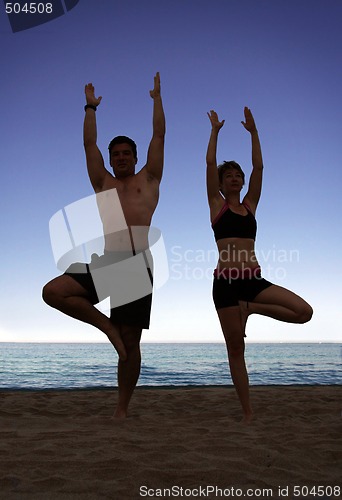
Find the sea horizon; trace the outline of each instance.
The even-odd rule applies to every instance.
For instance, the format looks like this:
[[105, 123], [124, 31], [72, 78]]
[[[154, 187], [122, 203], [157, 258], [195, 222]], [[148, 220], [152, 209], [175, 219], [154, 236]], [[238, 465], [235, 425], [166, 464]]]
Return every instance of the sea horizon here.
[[[52, 342], [26, 342], [6, 343], [1, 342], [0, 357], [0, 389], [48, 389], [117, 387], [117, 356], [110, 342]], [[340, 385], [341, 379], [342, 343], [253, 343], [246, 344], [246, 363], [251, 385]], [[152, 387], [175, 386], [203, 386], [232, 385], [228, 364], [225, 342], [205, 343], [163, 343], [141, 342], [142, 358], [141, 370], [138, 386]]]
[[[65, 345], [72, 344], [110, 344], [110, 342], [106, 340], [100, 341], [60, 341], [56, 340], [52, 341], [27, 341], [0, 341], [0, 346], [3, 344], [67, 344]], [[245, 340], [246, 345], [255, 344], [302, 344], [306, 345], [317, 344], [329, 344], [342, 345], [342, 341], [285, 341], [267, 341], [263, 340], [259, 341], [253, 341]], [[170, 345], [179, 344], [206, 344], [221, 345], [225, 345], [225, 341], [183, 341], [185, 342], [178, 341], [174, 342], [170, 341], [141, 341], [141, 344], [172, 344]]]

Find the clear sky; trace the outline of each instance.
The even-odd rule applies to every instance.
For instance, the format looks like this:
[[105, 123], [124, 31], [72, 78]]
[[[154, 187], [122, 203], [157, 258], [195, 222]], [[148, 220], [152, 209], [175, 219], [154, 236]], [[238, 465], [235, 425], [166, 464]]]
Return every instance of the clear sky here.
[[2, 4], [0, 5], [1, 129], [0, 163], [2, 176], [1, 213], [1, 238], [0, 341], [105, 341], [103, 334], [50, 308], [41, 301], [41, 290], [44, 284], [58, 274], [51, 250], [48, 221], [61, 208], [93, 193], [86, 171], [82, 139], [84, 84], [94, 82], [96, 94], [104, 96], [97, 112], [99, 145], [107, 162], [107, 145], [114, 135], [130, 135], [138, 144], [139, 168], [143, 166], [151, 133], [152, 101], [149, 95], [155, 72], [160, 71], [167, 126], [164, 173], [159, 204], [152, 223], [162, 231], [169, 262], [169, 280], [155, 292], [150, 330], [143, 333], [143, 341], [222, 341], [222, 334], [211, 297], [212, 272], [216, 262], [215, 243], [210, 225], [205, 186], [205, 153], [211, 127], [206, 112], [214, 108], [226, 121], [220, 135], [218, 161], [236, 159], [249, 175], [251, 167], [250, 137], [241, 124], [245, 104], [251, 108], [259, 130], [265, 165], [264, 187], [257, 213], [258, 231], [256, 246], [265, 277], [302, 295], [314, 308], [314, 318], [306, 325], [288, 325], [266, 318], [251, 316], [247, 328], [247, 341], [341, 341], [341, 197], [342, 163], [341, 159], [342, 75], [342, 4], [340, 0], [156, 0], [82, 0], [67, 14], [41, 26], [13, 33]]

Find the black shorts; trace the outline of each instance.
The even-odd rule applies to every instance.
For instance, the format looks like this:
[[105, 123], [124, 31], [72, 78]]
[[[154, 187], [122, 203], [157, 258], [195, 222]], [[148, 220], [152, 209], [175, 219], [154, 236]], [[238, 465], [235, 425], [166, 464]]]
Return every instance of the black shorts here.
[[272, 285], [272, 283], [264, 279], [259, 272], [254, 272], [251, 276], [239, 277], [232, 276], [228, 277], [221, 275], [217, 277], [214, 277], [213, 288], [212, 292], [216, 310], [227, 307], [238, 306], [240, 301], [252, 302], [259, 293]]
[[[93, 254], [90, 264], [74, 263], [63, 273], [71, 277], [87, 290], [91, 303], [96, 304], [109, 297], [111, 310], [110, 318], [112, 322], [147, 329], [149, 328], [152, 301], [153, 281], [153, 263], [150, 251], [146, 251], [134, 256], [130, 253], [122, 252], [106, 252], [101, 256]], [[138, 258], [139, 266], [135, 265], [137, 260], [129, 260]]]

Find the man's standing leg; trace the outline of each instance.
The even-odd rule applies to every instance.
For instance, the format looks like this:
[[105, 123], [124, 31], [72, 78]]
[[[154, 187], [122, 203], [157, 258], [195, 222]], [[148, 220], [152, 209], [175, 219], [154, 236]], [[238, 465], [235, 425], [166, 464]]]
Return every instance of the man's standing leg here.
[[127, 416], [128, 406], [137, 383], [140, 374], [141, 360], [140, 344], [142, 329], [139, 327], [126, 326], [122, 325], [120, 328], [120, 334], [126, 350], [127, 356], [125, 361], [118, 360], [118, 403], [114, 415], [115, 418], [124, 418]]

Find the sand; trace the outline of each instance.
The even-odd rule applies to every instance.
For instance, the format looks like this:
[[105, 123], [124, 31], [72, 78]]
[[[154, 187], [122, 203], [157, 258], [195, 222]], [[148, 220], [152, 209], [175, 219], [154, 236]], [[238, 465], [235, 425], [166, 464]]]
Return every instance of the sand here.
[[73, 499], [208, 498], [238, 498], [244, 495], [253, 498], [340, 498], [342, 489], [342, 386], [258, 386], [250, 388], [256, 416], [252, 425], [246, 426], [240, 423], [240, 408], [233, 387], [163, 388], [137, 388], [131, 403], [130, 416], [124, 421], [119, 422], [111, 419], [117, 395], [116, 389], [47, 391], [1, 391], [0, 424], [1, 428], [0, 467], [0, 499]]

